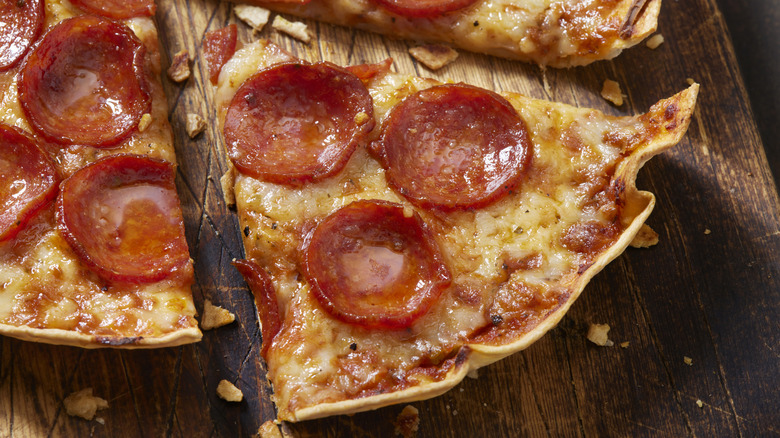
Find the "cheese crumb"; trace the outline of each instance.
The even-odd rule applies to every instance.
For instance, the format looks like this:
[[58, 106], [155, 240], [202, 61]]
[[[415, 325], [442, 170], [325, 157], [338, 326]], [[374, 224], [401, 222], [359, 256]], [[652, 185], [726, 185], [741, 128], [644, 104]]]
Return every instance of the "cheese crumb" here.
[[301, 22], [291, 22], [281, 16], [276, 16], [271, 26], [278, 31], [282, 32], [305, 43], [309, 43], [311, 40], [311, 36], [306, 25]]
[[619, 344], [621, 348], [628, 348], [630, 343], [629, 341], [624, 341], [626, 342], [623, 342]]
[[407, 404], [398, 415], [394, 424], [395, 426], [395, 431], [396, 435], [400, 435], [404, 438], [409, 438], [415, 435], [418, 430], [420, 421], [419, 414], [419, 410], [413, 406]]
[[686, 82], [689, 86], [694, 84], [695, 82], [696, 81], [692, 78], [688, 78], [687, 77]]
[[591, 324], [588, 331], [587, 335], [587, 339], [592, 342], [600, 346], [613, 346], [614, 342], [608, 339], [608, 333], [610, 330], [610, 326], [607, 324]]
[[73, 416], [77, 416], [88, 420], [92, 420], [98, 410], [109, 408], [108, 402], [104, 399], [92, 395], [93, 389], [90, 387], [73, 393], [66, 397], [63, 401], [67, 414]]
[[197, 114], [192, 113], [188, 113], [186, 117], [186, 132], [191, 139], [195, 137], [205, 130], [206, 126], [206, 122], [204, 118]]
[[686, 365], [692, 366], [693, 362], [692, 358], [685, 356], [684, 356], [683, 360]]
[[659, 237], [658, 233], [654, 231], [651, 227], [644, 223], [634, 238], [630, 243], [630, 246], [636, 248], [645, 248], [656, 245], [659, 241]]
[[646, 41], [646, 46], [649, 48], [654, 50], [655, 49], [659, 47], [664, 42], [664, 38], [662, 34], [659, 33], [654, 35]]
[[448, 46], [442, 45], [425, 45], [421, 46], [415, 47], [409, 49], [410, 55], [419, 62], [431, 70], [437, 70], [455, 61], [458, 56], [458, 52]]
[[356, 114], [354, 118], [354, 121], [356, 125], [361, 125], [368, 121], [371, 117], [366, 113], [362, 111]]
[[152, 121], [152, 117], [150, 113], [147, 113], [143, 114], [138, 124], [138, 131], [140, 132], [144, 132], [150, 126]]
[[202, 330], [208, 330], [226, 325], [235, 321], [235, 315], [227, 310], [218, 306], [214, 306], [209, 300], [205, 300], [204, 309], [201, 325]]
[[191, 72], [189, 64], [189, 53], [185, 50], [181, 50], [175, 54], [167, 71], [168, 77], [175, 82], [182, 82], [187, 80], [190, 76]]
[[606, 79], [603, 84], [601, 92], [601, 96], [618, 107], [623, 105], [623, 97], [619, 83], [610, 79]]
[[258, 430], [257, 437], [262, 438], [284, 438], [278, 427], [273, 421], [269, 420], [262, 424]]
[[711, 234], [711, 230], [709, 229], [705, 229], [704, 232], [705, 235], [707, 235]]
[[698, 400], [697, 398], [696, 403], [699, 408], [702, 408], [703, 407], [703, 403], [699, 398]]
[[224, 400], [231, 402], [240, 402], [243, 398], [243, 394], [240, 389], [239, 389], [229, 381], [223, 379], [219, 383], [216, 391], [218, 396]]
[[254, 32], [260, 32], [268, 21], [269, 21], [270, 11], [261, 7], [236, 4], [233, 9], [234, 12], [237, 17], [252, 28]]

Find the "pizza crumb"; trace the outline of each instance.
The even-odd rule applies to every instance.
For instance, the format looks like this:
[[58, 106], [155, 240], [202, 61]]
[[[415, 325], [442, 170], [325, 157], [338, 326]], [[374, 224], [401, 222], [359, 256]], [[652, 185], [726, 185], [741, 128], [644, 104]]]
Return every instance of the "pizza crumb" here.
[[472, 379], [476, 379], [479, 377], [477, 369], [473, 369], [468, 371], [467, 376], [468, 377]]
[[687, 77], [686, 82], [689, 86], [694, 84], [697, 82], [692, 78], [688, 78]]
[[704, 232], [705, 235], [707, 235], [711, 234], [711, 230], [709, 229], [705, 229]]
[[205, 300], [203, 315], [201, 322], [201, 328], [204, 330], [208, 330], [229, 324], [235, 321], [235, 315], [227, 310], [218, 306], [214, 306], [209, 300]]
[[621, 91], [621, 88], [618, 82], [609, 79], [605, 79], [601, 92], [601, 96], [606, 100], [610, 102], [619, 107], [623, 105], [623, 95]]
[[272, 23], [272, 27], [277, 30], [301, 41], [308, 44], [311, 40], [311, 35], [308, 30], [308, 27], [303, 22], [292, 22], [280, 16], [276, 16]]
[[398, 415], [394, 424], [395, 426], [395, 431], [396, 435], [400, 435], [404, 438], [409, 438], [416, 435], [416, 433], [419, 427], [419, 410], [411, 405], [406, 405]]
[[73, 416], [77, 416], [87, 420], [92, 420], [98, 410], [109, 408], [108, 402], [104, 399], [92, 395], [93, 389], [89, 387], [73, 393], [66, 397], [63, 401], [67, 414]]
[[233, 9], [234, 12], [237, 17], [252, 28], [254, 33], [260, 32], [267, 23], [269, 21], [270, 11], [262, 7], [236, 4]]
[[354, 118], [354, 121], [356, 125], [361, 125], [368, 121], [371, 117], [366, 113], [362, 111], [356, 114]]
[[590, 324], [588, 332], [586, 337], [590, 341], [600, 346], [610, 346], [614, 345], [613, 341], [608, 339], [608, 333], [610, 330], [610, 326], [607, 324]]
[[228, 165], [230, 166], [228, 171], [224, 173], [220, 179], [220, 183], [222, 190], [223, 194], [223, 198], [227, 206], [231, 207], [236, 205], [236, 201], [234, 189], [234, 184], [236, 173], [235, 169], [232, 165]]
[[206, 122], [204, 118], [197, 114], [193, 113], [188, 113], [186, 117], [186, 132], [191, 139], [195, 137], [205, 130], [206, 126]]
[[703, 403], [699, 398], [698, 400], [697, 398], [696, 403], [699, 408], [702, 408], [703, 407]]
[[692, 358], [685, 356], [683, 358], [684, 363], [689, 366], [692, 366], [693, 362]]
[[457, 59], [458, 55], [457, 51], [448, 46], [432, 44], [433, 45], [426, 45], [410, 48], [408, 52], [409, 52], [411, 56], [426, 67], [432, 70], [437, 70], [453, 62]]
[[240, 389], [239, 389], [229, 381], [223, 379], [219, 383], [216, 391], [218, 396], [224, 400], [231, 402], [240, 402], [243, 398], [243, 394]]
[[102, 425], [105, 425], [105, 419], [101, 417], [96, 417], [94, 420], [98, 423]]
[[626, 341], [619, 344], [621, 348], [628, 348], [630, 343], [629, 341]]
[[150, 126], [152, 122], [152, 118], [151, 114], [147, 113], [146, 113], [144, 114], [143, 114], [138, 124], [137, 128], [139, 132], [144, 132]]
[[651, 227], [646, 224], [643, 224], [639, 231], [630, 243], [630, 246], [636, 248], [647, 248], [656, 245], [659, 241], [659, 237], [658, 233], [654, 231]]
[[189, 79], [191, 72], [189, 64], [190, 60], [188, 51], [182, 50], [175, 54], [171, 61], [171, 64], [167, 71], [167, 74], [170, 79], [175, 82], [182, 82]]
[[259, 438], [282, 438], [282, 434], [277, 426], [273, 421], [269, 420], [261, 425], [256, 436]]
[[664, 39], [663, 35], [659, 33], [652, 36], [652, 37], [647, 40], [646, 45], [649, 48], [653, 50], [657, 48], [662, 44], [664, 43]]

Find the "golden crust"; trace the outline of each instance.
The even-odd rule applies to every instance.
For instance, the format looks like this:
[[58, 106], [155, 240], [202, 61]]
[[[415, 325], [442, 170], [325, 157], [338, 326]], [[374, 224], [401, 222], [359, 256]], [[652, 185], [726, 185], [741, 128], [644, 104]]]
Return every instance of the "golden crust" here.
[[91, 349], [102, 348], [143, 349], [177, 346], [197, 342], [202, 338], [202, 334], [197, 327], [184, 328], [161, 336], [153, 337], [104, 337], [60, 329], [37, 329], [24, 326], [16, 326], [4, 324], [0, 324], [0, 334], [27, 341], [49, 343], [47, 344], [74, 346]]

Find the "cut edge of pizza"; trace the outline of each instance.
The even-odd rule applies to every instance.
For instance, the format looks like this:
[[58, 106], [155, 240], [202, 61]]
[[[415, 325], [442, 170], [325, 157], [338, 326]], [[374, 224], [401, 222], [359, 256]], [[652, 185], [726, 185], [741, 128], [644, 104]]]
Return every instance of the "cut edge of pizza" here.
[[183, 214], [175, 185], [176, 161], [167, 103], [160, 80], [161, 64], [157, 31], [153, 18], [157, 5], [149, 0], [108, 7], [96, 1], [31, 0], [14, 5], [8, 12], [16, 41], [11, 54], [3, 47], [0, 68], [0, 157], [7, 179], [0, 192], [6, 210], [0, 213], [0, 335], [36, 342], [92, 348], [157, 348], [195, 342], [201, 340], [191, 288], [195, 278], [184, 232]]
[[560, 0], [521, 2], [514, 0], [479, 0], [424, 2], [425, 10], [416, 9], [420, 2], [400, 0], [332, 0], [273, 2], [258, 0], [244, 0], [249, 3], [278, 12], [409, 40], [449, 44], [461, 49], [558, 68], [586, 65], [599, 60], [613, 59], [625, 49], [636, 45], [656, 30], [662, 0], [623, 0], [607, 3], [600, 0], [588, 0], [572, 5]]
[[[655, 195], [635, 188], [636, 174], [647, 160], [678, 143], [687, 129], [695, 106], [698, 84], [653, 105], [647, 113], [632, 117], [612, 117], [598, 111], [528, 98], [511, 92], [495, 93], [464, 84], [448, 83], [390, 72], [391, 61], [343, 68], [326, 62], [312, 63], [298, 60], [272, 43], [262, 40], [245, 45], [222, 69], [217, 89], [217, 113], [232, 166], [223, 185], [236, 202], [247, 259], [234, 262], [255, 296], [262, 332], [263, 348], [280, 420], [297, 421], [358, 412], [434, 397], [451, 389], [470, 372], [528, 347], [557, 324], [592, 277], [627, 247], [654, 208]], [[310, 157], [321, 157], [322, 134], [331, 140], [348, 131], [346, 158], [312, 161]], [[448, 185], [459, 178], [450, 171], [463, 163], [474, 187]], [[516, 149], [493, 155], [490, 137], [509, 139]], [[482, 149], [477, 160], [456, 145], [465, 138]], [[368, 107], [358, 82], [363, 82], [370, 97]], [[299, 156], [298, 143], [314, 148]], [[445, 128], [426, 129], [437, 125], [442, 118]], [[500, 170], [504, 158], [510, 171]], [[298, 156], [295, 165], [285, 161]]]

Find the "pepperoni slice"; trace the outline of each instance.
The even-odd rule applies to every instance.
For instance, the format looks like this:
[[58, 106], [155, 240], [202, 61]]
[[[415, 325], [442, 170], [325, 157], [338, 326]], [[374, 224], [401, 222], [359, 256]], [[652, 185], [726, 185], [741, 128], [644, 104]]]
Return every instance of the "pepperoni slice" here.
[[163, 161], [130, 155], [115, 155], [97, 161], [81, 169], [62, 183], [57, 208], [57, 216], [60, 231], [78, 256], [100, 276], [108, 280], [138, 283], [158, 281], [189, 265], [189, 257], [179, 201], [175, 190], [173, 165]]
[[230, 158], [241, 172], [266, 181], [294, 186], [323, 179], [341, 170], [357, 147], [374, 126], [372, 98], [358, 77], [344, 69], [328, 62], [313, 64], [287, 63], [268, 68], [248, 79], [238, 90], [227, 110], [224, 131]]
[[347, 70], [354, 74], [363, 81], [364, 84], [367, 84], [377, 76], [384, 76], [389, 72], [393, 62], [393, 58], [388, 58], [383, 61], [371, 64], [360, 64], [346, 67]]
[[0, 71], [6, 70], [14, 66], [23, 56], [41, 32], [43, 27], [45, 14], [43, 0], [0, 0], [0, 47]]
[[530, 162], [532, 147], [526, 125], [508, 101], [494, 92], [463, 84], [448, 84], [425, 89], [405, 99], [393, 108], [383, 124], [379, 140], [372, 145], [386, 169], [389, 184], [417, 205], [425, 208], [436, 207], [447, 209], [480, 207], [496, 201], [517, 187]]
[[48, 157], [32, 138], [19, 129], [2, 124], [0, 124], [0, 242], [13, 237], [22, 229], [33, 215], [52, 201], [56, 195], [57, 191], [58, 176], [54, 166]]
[[19, 85], [19, 98], [23, 109], [35, 130], [49, 140], [62, 144], [77, 144], [101, 147], [112, 146], [127, 137], [137, 126], [143, 114], [151, 110], [151, 101], [144, 69], [145, 50], [142, 44], [129, 28], [121, 24], [93, 16], [82, 16], [63, 21], [46, 34], [40, 43], [29, 55], [22, 69]]
[[261, 355], [265, 358], [268, 349], [277, 333], [280, 331], [282, 325], [274, 286], [268, 273], [254, 262], [250, 260], [234, 260], [232, 263], [244, 278], [253, 294], [255, 298], [256, 303], [262, 328], [262, 344]]
[[222, 68], [235, 52], [237, 47], [237, 27], [234, 23], [224, 28], [213, 30], [208, 32], [204, 35], [203, 46], [203, 55], [207, 63], [209, 71], [209, 77], [212, 84], [216, 85]]
[[372, 201], [362, 200], [350, 204], [327, 217], [308, 237], [303, 249], [303, 264], [305, 273], [312, 285], [312, 290], [321, 305], [332, 315], [342, 321], [371, 328], [399, 329], [408, 327], [428, 311], [451, 281], [451, 275], [442, 260], [442, 256], [434, 239], [418, 214], [406, 217], [403, 206], [385, 201]]
[[69, 0], [75, 5], [85, 11], [94, 14], [114, 19], [126, 19], [145, 16], [149, 17], [154, 16], [156, 9], [156, 5], [154, 0]]
[[465, 8], [479, 1], [480, 0], [372, 0], [376, 3], [388, 10], [399, 15], [409, 17], [429, 17], [443, 14]]

